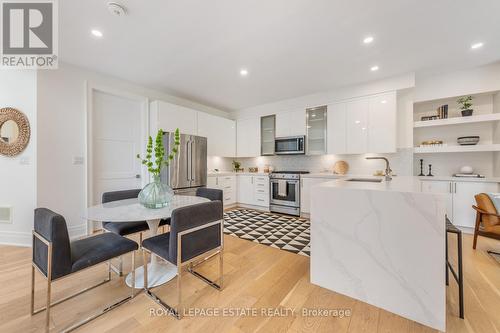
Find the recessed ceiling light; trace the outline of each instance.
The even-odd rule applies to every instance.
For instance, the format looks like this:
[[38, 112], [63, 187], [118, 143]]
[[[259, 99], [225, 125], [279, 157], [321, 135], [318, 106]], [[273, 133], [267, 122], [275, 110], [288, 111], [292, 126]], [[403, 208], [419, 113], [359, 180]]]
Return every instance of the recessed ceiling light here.
[[480, 42], [476, 43], [475, 43], [471, 45], [471, 49], [478, 49], [482, 47], [483, 47], [484, 43]]
[[248, 70], [246, 69], [241, 69], [240, 71], [240, 75], [243, 76], [247, 76], [248, 74]]
[[388, 102], [386, 100], [382, 100], [381, 102], [382, 104], [386, 104]]
[[370, 36], [368, 36], [364, 38], [363, 41], [364, 44], [369, 44], [373, 42], [374, 41], [374, 37]]
[[96, 37], [100, 37], [99, 38], [103, 37], [103, 33], [101, 31], [94, 29], [92, 30], [91, 31], [92, 35]]
[[378, 71], [379, 70], [379, 66], [375, 65], [376, 66], [373, 66], [369, 69], [372, 71]]

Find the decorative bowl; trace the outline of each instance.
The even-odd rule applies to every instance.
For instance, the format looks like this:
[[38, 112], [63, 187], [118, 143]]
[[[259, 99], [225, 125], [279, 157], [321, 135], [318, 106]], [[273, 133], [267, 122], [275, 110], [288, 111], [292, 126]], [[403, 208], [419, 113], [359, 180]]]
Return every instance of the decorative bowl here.
[[470, 166], [462, 166], [460, 170], [460, 173], [467, 174], [472, 174], [473, 172], [473, 168]]
[[460, 145], [476, 145], [480, 141], [480, 137], [478, 136], [464, 136], [466, 137], [461, 137], [457, 138], [457, 143]]

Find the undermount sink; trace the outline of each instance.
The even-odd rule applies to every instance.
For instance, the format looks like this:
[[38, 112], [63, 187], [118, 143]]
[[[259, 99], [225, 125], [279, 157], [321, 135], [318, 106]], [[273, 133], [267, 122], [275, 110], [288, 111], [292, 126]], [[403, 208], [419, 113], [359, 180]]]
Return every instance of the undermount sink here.
[[382, 179], [366, 178], [349, 178], [351, 179], [347, 179], [344, 181], [355, 182], [365, 182], [378, 183], [382, 182]]

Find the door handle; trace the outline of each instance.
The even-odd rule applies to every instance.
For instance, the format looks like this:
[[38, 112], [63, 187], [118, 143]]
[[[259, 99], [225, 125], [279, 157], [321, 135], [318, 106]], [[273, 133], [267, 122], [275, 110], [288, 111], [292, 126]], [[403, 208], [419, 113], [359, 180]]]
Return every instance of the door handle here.
[[141, 175], [140, 174], [136, 174], [135, 177], [136, 179], [140, 179], [141, 177]]
[[194, 163], [193, 164], [194, 158], [194, 153], [196, 148], [195, 141], [191, 141], [191, 181], [193, 181], [195, 180]]
[[192, 163], [191, 159], [190, 146], [190, 141], [187, 141], [186, 144], [186, 150], [187, 164], [186, 162], [187, 171], [186, 169], [187, 174], [186, 176], [188, 181], [192, 180], [191, 179], [190, 173], [191, 169], [190, 163]]

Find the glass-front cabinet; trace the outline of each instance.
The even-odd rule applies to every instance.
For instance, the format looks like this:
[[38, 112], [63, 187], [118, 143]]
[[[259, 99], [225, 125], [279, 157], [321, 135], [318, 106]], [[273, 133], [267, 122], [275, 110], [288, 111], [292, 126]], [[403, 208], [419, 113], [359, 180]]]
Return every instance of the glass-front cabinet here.
[[307, 138], [306, 151], [307, 155], [321, 155], [327, 153], [327, 106], [320, 106], [318, 107], [306, 109], [306, 140]]
[[263, 156], [270, 155], [274, 155], [275, 135], [275, 124], [276, 118], [274, 114], [269, 116], [261, 117], [261, 155]]

